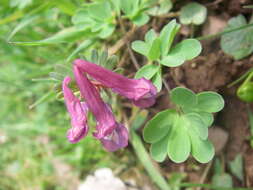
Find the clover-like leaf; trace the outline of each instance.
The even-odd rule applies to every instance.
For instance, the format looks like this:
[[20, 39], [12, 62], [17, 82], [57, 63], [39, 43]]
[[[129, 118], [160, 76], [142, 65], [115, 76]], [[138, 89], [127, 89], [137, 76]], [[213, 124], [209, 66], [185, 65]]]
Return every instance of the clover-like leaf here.
[[147, 23], [149, 20], [150, 19], [148, 15], [144, 13], [143, 13], [136, 15], [132, 20], [134, 24], [138, 25], [136, 26], [141, 26]]
[[152, 82], [156, 87], [158, 92], [159, 91], [160, 91], [162, 87], [162, 82], [161, 69], [159, 65], [151, 64], [149, 64], [144, 66], [138, 70], [135, 76], [135, 78], [141, 78], [143, 77], [147, 79], [152, 81]]
[[224, 101], [222, 97], [222, 96], [215, 92], [202, 92], [198, 94], [197, 95], [197, 99], [198, 103], [197, 108], [202, 111], [204, 111], [210, 113], [214, 113], [219, 111], [223, 109], [224, 105]]
[[145, 42], [149, 45], [147, 46], [151, 46], [153, 42], [157, 37], [157, 35], [154, 29], [150, 29], [145, 35]]
[[189, 123], [189, 127], [188, 130], [192, 130], [193, 129], [196, 134], [203, 140], [206, 140], [208, 136], [208, 127], [204, 121], [202, 120], [201, 116], [195, 113], [189, 113], [184, 116]]
[[161, 48], [161, 42], [159, 38], [156, 38], [153, 42], [149, 50], [148, 55], [149, 60], [153, 61], [158, 59], [160, 57], [161, 51], [160, 46]]
[[152, 158], [158, 162], [160, 162], [164, 161], [167, 155], [167, 150], [169, 138], [169, 135], [168, 135], [164, 137], [159, 141], [157, 142], [152, 144], [150, 150], [150, 151]]
[[145, 77], [147, 79], [151, 79], [156, 73], [157, 71], [158, 73], [159, 67], [160, 66], [153, 64], [149, 64], [147, 65], [146, 65], [142, 67], [136, 72], [135, 77], [136, 78], [138, 79], [139, 78]]
[[187, 128], [188, 122], [184, 117], [177, 117], [177, 119], [173, 121], [176, 123], [173, 126], [169, 136], [168, 149], [168, 155], [171, 160], [177, 163], [184, 162], [188, 157], [190, 153], [191, 149], [191, 142], [189, 136], [187, 132]]
[[175, 119], [173, 118], [177, 117], [177, 113], [173, 110], [168, 109], [168, 110], [163, 111], [156, 114], [154, 118], [152, 119], [147, 123], [145, 129], [144, 127], [143, 136], [145, 141], [150, 143], [154, 143], [160, 140], [169, 133], [170, 128], [171, 128]]
[[195, 39], [186, 39], [179, 43], [174, 47], [171, 50], [168, 54], [168, 55], [164, 57], [161, 61], [161, 65], [162, 64], [169, 67], [176, 67], [182, 65], [185, 61], [190, 60], [194, 58], [200, 54], [202, 47], [201, 49], [201, 45], [199, 41]]
[[106, 19], [111, 17], [111, 11], [112, 13], [111, 7], [109, 2], [105, 1], [100, 1], [102, 2], [93, 3], [88, 6], [88, 11], [90, 16], [95, 19], [97, 20], [104, 21]]
[[[237, 60], [241, 59], [249, 55], [253, 52], [253, 39], [252, 35], [253, 31], [253, 26], [236, 31], [235, 31], [222, 35], [221, 40], [221, 47], [224, 52], [230, 55], [231, 55]], [[229, 30], [245, 26], [247, 25], [247, 21], [243, 15], [239, 15], [239, 16], [231, 18], [228, 22], [228, 25], [225, 30]]]
[[186, 107], [192, 107], [196, 105], [197, 103], [197, 98], [195, 94], [195, 93], [190, 90], [186, 88], [180, 87], [175, 87], [170, 93], [170, 97], [171, 101], [179, 106]]
[[182, 7], [181, 11], [180, 12], [180, 16], [179, 18], [181, 23], [186, 25], [191, 24], [199, 25], [203, 23], [204, 23], [205, 20], [207, 15], [207, 11], [206, 7], [198, 3], [194, 2], [192, 3], [190, 3]]
[[212, 144], [209, 140], [202, 140], [194, 131], [190, 130], [188, 130], [188, 135], [189, 133], [191, 141], [191, 145], [192, 149], [191, 152], [194, 158], [201, 163], [206, 163], [210, 161], [213, 158], [214, 154], [214, 148]]
[[152, 82], [156, 87], [158, 92], [162, 89], [162, 78], [161, 67], [158, 72], [153, 76], [151, 80]]
[[176, 20], [172, 20], [172, 21], [168, 23], [168, 24], [164, 26], [160, 34], [161, 44], [161, 49], [162, 55], [163, 57], [167, 55], [169, 51], [175, 36], [178, 31], [180, 27], [180, 25], [176, 23]]
[[143, 55], [147, 56], [149, 49], [149, 48], [145, 42], [138, 40], [133, 42], [132, 42], [131, 46], [133, 50]]

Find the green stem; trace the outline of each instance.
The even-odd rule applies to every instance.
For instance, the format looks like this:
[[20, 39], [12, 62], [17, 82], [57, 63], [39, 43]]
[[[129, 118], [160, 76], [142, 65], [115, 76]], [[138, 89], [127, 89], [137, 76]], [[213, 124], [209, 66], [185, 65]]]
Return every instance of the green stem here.
[[201, 187], [209, 189], [220, 190], [252, 190], [252, 188], [244, 188], [230, 187], [232, 188], [226, 187], [222, 187], [214, 186], [210, 184], [202, 184], [186, 183], [183, 183], [179, 184], [179, 186], [184, 187]]
[[253, 68], [251, 68], [251, 69], [247, 71], [247, 72], [237, 79], [231, 83], [227, 86], [229, 88], [233, 86], [241, 81], [247, 77], [253, 70]]
[[140, 160], [147, 172], [150, 176], [151, 178], [161, 190], [171, 190], [170, 186], [169, 185], [164, 178], [156, 168], [153, 164], [151, 159], [150, 159], [149, 155], [146, 150], [140, 138], [134, 131], [135, 130], [131, 130], [131, 142], [135, 152], [139, 160]]
[[249, 23], [251, 24], [244, 25], [239, 27], [226, 30], [225, 31], [214, 34], [209, 34], [211, 35], [202, 36], [195, 39], [199, 40], [204, 40], [217, 37], [225, 34], [233, 32], [247, 28], [253, 26], [253, 23]]

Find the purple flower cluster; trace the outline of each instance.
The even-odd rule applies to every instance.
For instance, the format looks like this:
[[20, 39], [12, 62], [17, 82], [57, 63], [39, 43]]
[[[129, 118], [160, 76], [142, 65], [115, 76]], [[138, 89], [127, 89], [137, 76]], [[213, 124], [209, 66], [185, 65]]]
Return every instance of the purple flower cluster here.
[[67, 109], [70, 115], [72, 128], [69, 129], [67, 137], [71, 143], [76, 143], [86, 136], [89, 128], [87, 124], [87, 115], [89, 110], [93, 114], [96, 120], [96, 131], [93, 135], [96, 139], [100, 140], [104, 147], [109, 151], [115, 151], [128, 145], [128, 131], [124, 126], [116, 121], [110, 106], [103, 101], [96, 87], [87, 77], [87, 75], [105, 87], [110, 88], [115, 92], [129, 99], [137, 106], [144, 108], [152, 106], [155, 102], [155, 97], [157, 92], [155, 86], [148, 80], [144, 78], [138, 79], [130, 79], [106, 69], [93, 63], [88, 62], [84, 60], [78, 59], [74, 61], [73, 68], [75, 79], [80, 91], [82, 97], [84, 101], [82, 102], [76, 97], [68, 86], [71, 81], [71, 77], [66, 76], [62, 84], [62, 88]]

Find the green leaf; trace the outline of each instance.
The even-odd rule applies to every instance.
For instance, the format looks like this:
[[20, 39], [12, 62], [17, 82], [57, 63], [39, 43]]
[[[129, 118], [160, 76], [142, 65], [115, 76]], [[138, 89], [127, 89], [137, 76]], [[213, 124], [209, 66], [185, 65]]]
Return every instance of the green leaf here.
[[72, 41], [79, 39], [81, 37], [87, 36], [91, 33], [89, 31], [85, 30], [80, 30], [73, 27], [69, 28], [67, 28], [52, 36], [48, 38], [42, 40], [31, 42], [8, 42], [10, 43], [18, 45], [35, 46], [41, 45], [45, 45], [61, 43]]
[[148, 55], [148, 59], [152, 61], [156, 60], [160, 57], [161, 51], [160, 47], [161, 43], [160, 39], [158, 38], [156, 38], [153, 42], [149, 50]]
[[199, 41], [195, 39], [186, 39], [179, 43], [173, 48], [171, 50], [167, 56], [162, 59], [161, 64], [162, 64], [169, 67], [174, 67], [182, 65], [186, 60], [190, 60], [196, 57], [200, 54], [202, 47], [201, 49], [201, 45]]
[[153, 76], [151, 80], [152, 82], [156, 87], [158, 92], [162, 89], [162, 78], [161, 69], [159, 69], [159, 71]]
[[192, 3], [190, 3], [185, 6], [182, 7], [180, 12], [180, 16], [179, 18], [181, 23], [186, 25], [191, 24], [199, 25], [203, 23], [206, 19], [207, 14], [207, 10], [206, 7], [198, 3], [194, 2]]
[[170, 100], [174, 103], [180, 106], [185, 107], [191, 107], [197, 104], [197, 98], [195, 94], [195, 93], [190, 90], [186, 88], [180, 87], [175, 87], [170, 93]]
[[167, 55], [169, 51], [175, 36], [178, 31], [180, 27], [180, 25], [176, 23], [176, 21], [175, 19], [171, 21], [166, 25], [164, 26], [160, 34], [161, 44], [161, 49], [162, 55], [163, 57]]
[[93, 39], [88, 39], [84, 41], [71, 53], [66, 60], [68, 62], [78, 53], [81, 51], [86, 49], [95, 43], [95, 40]]
[[196, 134], [203, 140], [206, 140], [208, 136], [208, 128], [206, 124], [198, 114], [194, 113], [188, 113], [190, 114], [186, 114], [185, 117], [189, 122], [189, 126], [188, 130], [192, 130], [193, 129]]
[[136, 72], [135, 77], [136, 78], [138, 79], [143, 77], [149, 80], [150, 79], [157, 73], [160, 67], [158, 66], [160, 65], [151, 64], [147, 64], [149, 65], [146, 65], [142, 67]]
[[158, 162], [163, 162], [165, 159], [167, 155], [167, 151], [168, 143], [169, 139], [168, 136], [166, 136], [159, 141], [151, 145], [150, 154], [151, 152], [151, 157]]
[[159, 6], [151, 7], [153, 8], [148, 9], [148, 13], [153, 16], [156, 16], [168, 13], [171, 9], [173, 5], [173, 4], [171, 0], [160, 0], [159, 2]]
[[90, 4], [88, 7], [88, 11], [90, 16], [95, 19], [102, 21], [105, 21], [106, 19], [111, 17], [112, 9], [111, 11], [110, 3], [106, 1], [100, 1], [102, 2], [94, 3]]
[[233, 161], [229, 162], [229, 166], [232, 173], [234, 175], [240, 180], [243, 182], [244, 177], [243, 174], [243, 162], [242, 155], [240, 154], [238, 154]]
[[[252, 35], [253, 31], [253, 27], [247, 27], [247, 28], [240, 30], [228, 33], [225, 34], [221, 36], [221, 47], [224, 52], [230, 55], [231, 55], [237, 60], [244, 58], [251, 54], [253, 51], [253, 39]], [[247, 25], [247, 21], [243, 15], [239, 15], [239, 16], [231, 18], [228, 22], [228, 25], [224, 31], [240, 27]]]
[[171, 160], [177, 163], [180, 163], [185, 161], [188, 157], [190, 153], [191, 149], [191, 144], [189, 136], [188, 137], [186, 126], [187, 128], [187, 123], [188, 121], [183, 117], [177, 117], [177, 119], [174, 119], [175, 125], [173, 126], [169, 135], [168, 150], [168, 155]]
[[224, 105], [224, 101], [222, 97], [222, 96], [217, 93], [213, 92], [202, 92], [198, 94], [197, 95], [197, 99], [198, 103], [197, 108], [202, 111], [208, 112], [209, 113], [213, 113], [218, 112], [223, 109]]
[[132, 42], [131, 46], [133, 50], [143, 55], [147, 56], [148, 54], [148, 52], [149, 48], [145, 42], [138, 40], [133, 42]]
[[192, 152], [191, 152], [194, 158], [201, 163], [206, 163], [210, 161], [213, 158], [214, 154], [214, 148], [212, 144], [211, 144], [209, 140], [201, 140], [199, 136], [194, 132], [192, 130], [188, 130], [188, 134], [190, 135], [191, 142]]
[[81, 9], [80, 9], [76, 12], [74, 16], [72, 16], [72, 22], [76, 27], [80, 29], [84, 29], [89, 28], [92, 24], [93, 26], [94, 21], [90, 18], [87, 8], [83, 8]]
[[115, 29], [115, 25], [111, 24], [106, 24], [108, 25], [105, 25], [99, 33], [98, 36], [103, 39], [107, 38], [108, 37], [113, 33]]
[[162, 139], [162, 138], [168, 134], [177, 116], [177, 114], [175, 110], [171, 110], [170, 109], [160, 112], [157, 114], [150, 120], [148, 122], [145, 127], [143, 131], [143, 136], [145, 141], [150, 143], [154, 143]]
[[208, 126], [211, 126], [214, 120], [214, 118], [212, 114], [207, 112], [195, 112], [199, 115], [200, 115], [201, 118], [206, 125], [206, 126], [210, 127]]
[[153, 42], [157, 37], [157, 35], [154, 29], [150, 29], [145, 35], [145, 41], [149, 47], [153, 44]]
[[132, 19], [133, 23], [137, 25], [137, 26], [141, 26], [145, 24], [149, 21], [149, 16], [147, 14], [143, 13], [139, 14]]
[[12, 31], [8, 37], [7, 39], [9, 42], [11, 38], [19, 31], [23, 28], [32, 23], [36, 22], [37, 19], [38, 21], [39, 16], [35, 15], [37, 16], [30, 16], [23, 19], [22, 20]]

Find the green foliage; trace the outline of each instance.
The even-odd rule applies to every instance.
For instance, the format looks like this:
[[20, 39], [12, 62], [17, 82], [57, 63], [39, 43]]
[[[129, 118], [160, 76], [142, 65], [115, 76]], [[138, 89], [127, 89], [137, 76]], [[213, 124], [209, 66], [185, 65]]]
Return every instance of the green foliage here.
[[253, 81], [252, 83], [253, 72], [251, 71], [250, 71], [246, 79], [243, 83], [237, 90], [237, 95], [242, 101], [247, 102], [253, 102]]
[[171, 0], [159, 0], [158, 3], [159, 4], [155, 6], [149, 9], [148, 8], [148, 13], [153, 16], [157, 16], [165, 14], [169, 12], [172, 8], [173, 4]]
[[206, 7], [198, 3], [194, 2], [193, 3], [189, 3], [181, 8], [180, 15], [179, 19], [182, 24], [187, 24], [185, 25], [191, 24], [198, 25], [203, 24], [206, 19], [207, 15], [207, 11]]
[[[221, 47], [224, 52], [234, 57], [234, 59], [238, 60], [246, 57], [252, 53], [253, 51], [253, 40], [252, 35], [253, 31], [253, 27], [248, 27], [239, 31], [235, 31], [222, 35], [221, 40]], [[228, 25], [225, 30], [230, 30], [235, 28], [242, 27], [247, 25], [247, 21], [243, 15], [239, 15], [237, 16], [232, 18], [228, 21]]]
[[161, 69], [160, 65], [150, 64], [148, 65], [146, 65], [139, 69], [136, 73], [135, 78], [141, 78], [143, 77], [149, 80], [151, 80], [156, 87], [158, 91], [160, 91], [162, 87], [162, 78]]
[[181, 26], [173, 20], [166, 25], [165, 25], [161, 31], [159, 37], [153, 29], [149, 30], [145, 35], [144, 41], [139, 40], [132, 42], [132, 49], [137, 52], [147, 57], [150, 62], [157, 62], [157, 65], [151, 64], [144, 66], [138, 70], [135, 77], [138, 78], [144, 77], [147, 79], [151, 79], [154, 84], [157, 88], [158, 91], [160, 91], [162, 87], [162, 71], [161, 67], [162, 65], [170, 67], [176, 67], [182, 65], [185, 61], [190, 60], [194, 58], [200, 54], [201, 50], [201, 45], [198, 40], [194, 39], [188, 39], [184, 40], [176, 45], [171, 47], [176, 34]]
[[141, 26], [147, 23], [149, 20], [150, 19], [147, 13], [145, 13], [145, 11], [149, 6], [152, 1], [138, 0], [130, 0], [126, 1], [120, 1], [120, 7], [123, 13], [124, 13], [124, 17], [129, 19], [130, 20], [135, 24], [138, 26]]
[[198, 40], [194, 39], [186, 39], [179, 43], [175, 46], [171, 48], [174, 38], [180, 27], [181, 26], [175, 22], [177, 21], [173, 20], [166, 25], [165, 25], [161, 31], [160, 36], [157, 35], [153, 29], [148, 31], [145, 36], [145, 41], [140, 41], [140, 40], [132, 42], [132, 49], [137, 52], [147, 57], [149, 61], [155, 61], [169, 67], [174, 67], [182, 65], [185, 61], [190, 60], [194, 58], [200, 54], [201, 50], [201, 45]]
[[221, 110], [224, 106], [224, 102], [222, 98], [219, 94], [212, 92], [203, 92], [195, 95], [191, 90], [185, 88], [177, 87], [171, 91], [171, 101], [177, 105], [177, 110], [170, 109], [160, 112], [146, 124], [143, 133], [144, 140], [149, 143], [151, 143], [151, 154], [154, 159], [159, 162], [164, 161], [167, 154], [171, 160], [177, 163], [185, 161], [191, 153], [194, 158], [201, 163], [205, 163], [211, 160], [214, 155], [214, 149], [208, 138], [208, 127], [212, 124], [213, 120], [212, 114]]
[[103, 0], [103, 1], [96, 2], [88, 4], [86, 3], [84, 7], [78, 10], [72, 18], [72, 21], [75, 26], [79, 29], [83, 30], [87, 29], [91, 30], [92, 33], [94, 33], [101, 38], [106, 38], [112, 34], [115, 29], [115, 20], [114, 7], [109, 3], [111, 2], [107, 1]]

